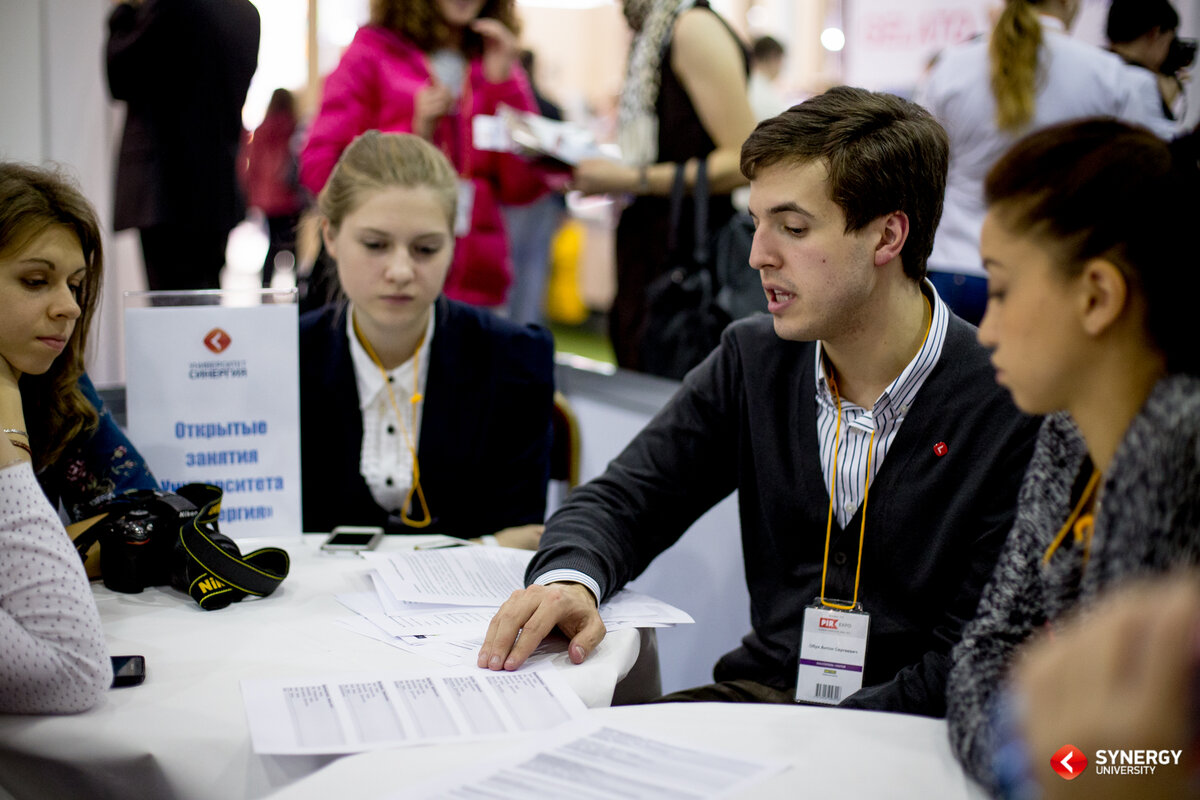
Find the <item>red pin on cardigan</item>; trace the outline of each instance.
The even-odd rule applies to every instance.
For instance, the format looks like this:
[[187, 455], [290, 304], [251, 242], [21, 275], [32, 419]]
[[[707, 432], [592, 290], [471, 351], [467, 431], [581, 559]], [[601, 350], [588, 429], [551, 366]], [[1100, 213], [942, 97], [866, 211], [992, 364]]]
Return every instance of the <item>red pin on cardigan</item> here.
[[948, 452], [948, 448], [945, 442], [938, 442], [933, 448], [934, 453], [939, 457], [945, 456]]

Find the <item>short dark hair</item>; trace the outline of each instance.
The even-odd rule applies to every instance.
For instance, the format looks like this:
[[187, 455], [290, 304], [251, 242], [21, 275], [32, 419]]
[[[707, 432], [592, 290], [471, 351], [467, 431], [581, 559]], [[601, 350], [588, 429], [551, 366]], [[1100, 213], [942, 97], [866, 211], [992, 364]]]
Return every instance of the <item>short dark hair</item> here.
[[1106, 35], [1109, 42], [1116, 44], [1128, 43], [1157, 28], [1163, 31], [1175, 31], [1179, 25], [1179, 15], [1168, 0], [1112, 0], [1108, 14], [1106, 26]]
[[1080, 274], [1088, 260], [1101, 257], [1116, 265], [1145, 298], [1147, 331], [1165, 355], [1169, 371], [1200, 374], [1200, 350], [1194, 342], [1194, 301], [1200, 294], [1200, 273], [1189, 243], [1200, 214], [1200, 173], [1193, 154], [1183, 145], [1169, 145], [1147, 130], [1113, 119], [1095, 118], [1051, 126], [1019, 140], [992, 168], [985, 179], [984, 194], [988, 206], [999, 209], [1006, 226], [1037, 241], [1055, 255], [1058, 268], [1067, 276]]
[[846, 214], [846, 233], [860, 230], [873, 220], [896, 211], [903, 211], [909, 219], [909, 233], [901, 253], [905, 274], [917, 281], [922, 281], [942, 210], [949, 156], [949, 139], [944, 129], [923, 107], [894, 95], [841, 86], [829, 90], [759, 124], [742, 146], [740, 163], [743, 174], [752, 181], [760, 170], [779, 164], [803, 164], [820, 160], [827, 165], [830, 197]]
[[756, 63], [774, 58], [783, 58], [785, 51], [783, 45], [776, 39], [770, 36], [760, 36], [753, 40], [751, 47], [752, 61]]

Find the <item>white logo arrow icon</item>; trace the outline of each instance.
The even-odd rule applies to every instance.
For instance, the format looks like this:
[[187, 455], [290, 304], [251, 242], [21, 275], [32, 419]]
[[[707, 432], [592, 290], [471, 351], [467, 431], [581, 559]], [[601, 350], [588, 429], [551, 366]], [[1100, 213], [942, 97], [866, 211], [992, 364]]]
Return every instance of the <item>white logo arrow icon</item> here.
[[1075, 772], [1069, 762], [1074, 754], [1074, 751], [1068, 753], [1061, 759], [1060, 763], [1066, 770], [1072, 774]]

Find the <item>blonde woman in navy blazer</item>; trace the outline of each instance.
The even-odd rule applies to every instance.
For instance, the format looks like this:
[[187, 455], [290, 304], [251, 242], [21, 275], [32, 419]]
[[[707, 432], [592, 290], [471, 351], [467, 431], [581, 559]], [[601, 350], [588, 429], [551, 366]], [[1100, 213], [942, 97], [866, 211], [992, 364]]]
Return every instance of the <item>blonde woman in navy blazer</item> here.
[[[483, 311], [445, 298], [440, 292], [453, 255], [457, 182], [452, 167], [437, 149], [415, 135], [368, 132], [356, 139], [343, 155], [318, 199], [324, 245], [337, 262], [343, 300], [304, 315], [300, 322], [303, 513], [306, 531], [323, 531], [342, 524], [382, 526], [390, 532], [442, 533], [465, 538], [496, 535], [499, 544], [535, 548], [544, 514], [552, 430], [553, 380], [553, 341], [546, 329], [518, 326]], [[378, 439], [415, 452], [412, 474], [391, 472], [383, 480], [375, 467], [364, 470], [364, 422], [372, 412], [388, 432]], [[390, 380], [374, 398], [383, 404], [373, 412], [360, 406], [359, 385], [375, 369]]]

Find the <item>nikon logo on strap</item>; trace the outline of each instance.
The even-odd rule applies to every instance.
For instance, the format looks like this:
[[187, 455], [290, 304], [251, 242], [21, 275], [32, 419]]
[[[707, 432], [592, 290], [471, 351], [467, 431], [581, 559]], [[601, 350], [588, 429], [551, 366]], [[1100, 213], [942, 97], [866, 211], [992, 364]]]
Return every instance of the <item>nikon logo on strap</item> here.
[[196, 586], [201, 592], [206, 594], [225, 587], [227, 585], [215, 578], [211, 577], [197, 582]]
[[213, 610], [222, 608], [247, 596], [268, 596], [288, 574], [290, 563], [287, 552], [278, 548], [263, 548], [243, 557], [234, 542], [217, 531], [222, 490], [209, 484], [190, 484], [180, 488], [179, 493], [190, 500], [200, 509], [198, 514], [180, 526], [176, 548], [183, 562], [184, 575], [173, 580], [173, 585], [189, 593], [204, 610]]

